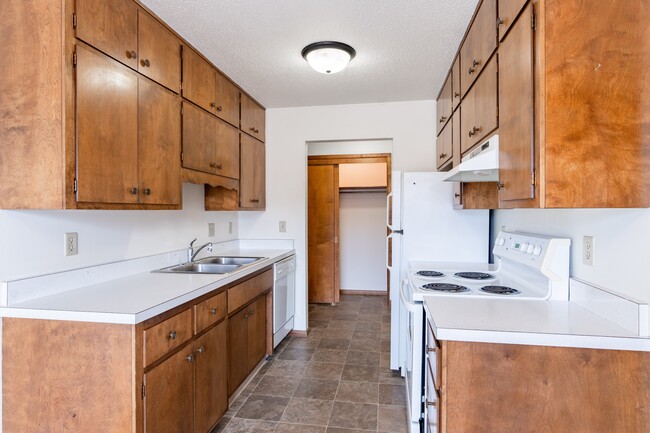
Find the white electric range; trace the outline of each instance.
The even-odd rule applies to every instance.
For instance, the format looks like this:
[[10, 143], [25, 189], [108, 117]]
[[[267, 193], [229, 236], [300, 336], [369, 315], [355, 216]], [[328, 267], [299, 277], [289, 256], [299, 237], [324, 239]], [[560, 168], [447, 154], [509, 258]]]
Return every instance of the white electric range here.
[[496, 236], [493, 252], [496, 264], [479, 263], [409, 262], [408, 278], [403, 280], [400, 292], [401, 301], [409, 315], [407, 331], [403, 337], [406, 344], [407, 360], [404, 374], [407, 383], [410, 429], [411, 433], [422, 431], [424, 423], [424, 342], [424, 325], [423, 296], [498, 298], [515, 300], [568, 300], [569, 282], [570, 239], [554, 238], [546, 236], [502, 231]]

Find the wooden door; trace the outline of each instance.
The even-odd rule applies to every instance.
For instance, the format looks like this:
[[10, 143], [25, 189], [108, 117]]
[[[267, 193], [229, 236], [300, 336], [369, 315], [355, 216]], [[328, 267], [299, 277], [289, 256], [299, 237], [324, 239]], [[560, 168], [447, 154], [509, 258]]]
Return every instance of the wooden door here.
[[77, 55], [76, 78], [77, 88], [76, 97], [77, 145], [77, 201], [99, 203], [138, 203], [138, 128], [137, 124], [138, 108], [138, 74], [126, 67], [96, 51], [79, 43], [76, 49]]
[[240, 192], [240, 208], [265, 208], [265, 144], [245, 134], [241, 134], [241, 155]]
[[208, 433], [226, 411], [228, 406], [227, 385], [227, 349], [226, 344], [227, 336], [226, 321], [222, 322], [195, 341], [194, 345], [196, 358], [195, 373], [195, 433]]
[[266, 296], [262, 296], [249, 305], [248, 330], [248, 363], [249, 371], [252, 371], [265, 355], [266, 351], [266, 341], [267, 331], [266, 326], [267, 322], [266, 311]]
[[240, 114], [240, 91], [233, 83], [224, 76], [218, 72], [216, 74], [216, 106], [215, 108], [217, 116], [234, 126], [238, 128], [239, 126]]
[[457, 56], [453, 64], [452, 71], [452, 109], [455, 110], [460, 105], [461, 101], [460, 73], [460, 56]]
[[180, 94], [181, 74], [181, 46], [179, 40], [163, 25], [145, 11], [139, 10], [138, 15], [138, 71], [175, 92]]
[[240, 127], [242, 131], [264, 142], [265, 131], [264, 122], [264, 109], [257, 104], [248, 96], [242, 93], [241, 96], [241, 123]]
[[182, 166], [189, 169], [201, 171], [209, 173], [214, 173], [216, 169], [217, 139], [217, 123], [220, 121], [215, 117], [199, 108], [189, 103], [183, 102], [182, 133], [182, 147], [183, 155]]
[[215, 173], [222, 176], [239, 179], [240, 175], [240, 130], [218, 119], [215, 120], [216, 132], [216, 140]]
[[533, 72], [534, 66], [533, 39], [534, 31], [531, 27], [532, 6], [530, 4], [516, 22], [499, 48], [499, 115], [500, 119], [499, 138], [499, 179], [503, 186], [500, 191], [500, 200], [504, 201], [534, 198], [534, 185], [532, 180], [534, 169], [534, 83]]
[[497, 59], [495, 55], [485, 67], [482, 74], [476, 82], [472, 90], [475, 94], [474, 104], [475, 114], [474, 134], [472, 137], [472, 142], [477, 143], [487, 136], [498, 127], [498, 103], [497, 99], [498, 95], [497, 88]]
[[465, 96], [459, 109], [460, 113], [460, 128], [459, 126], [460, 134], [460, 152], [461, 156], [471, 149], [475, 142], [473, 139], [473, 128], [476, 123], [475, 114], [475, 92], [471, 91]]
[[139, 78], [138, 119], [138, 135], [139, 197], [141, 203], [152, 204], [181, 205], [181, 168], [180, 163], [181, 141], [181, 117], [180, 113], [181, 103], [179, 96], [160, 86], [144, 78]]
[[339, 301], [338, 260], [338, 220], [339, 214], [338, 193], [338, 165], [308, 165], [308, 274], [309, 302], [318, 303], [334, 303]]
[[137, 8], [136, 3], [130, 0], [76, 0], [76, 7], [77, 22], [76, 31], [76, 37], [107, 54], [122, 63], [132, 68], [137, 69], [138, 46], [137, 41]]
[[498, 26], [499, 40], [501, 41], [504, 39], [505, 35], [514, 22], [521, 10], [528, 0], [498, 0], [498, 18], [497, 22]]
[[440, 168], [452, 159], [452, 122], [449, 122], [437, 138], [437, 167]]
[[227, 322], [228, 332], [228, 396], [232, 395], [247, 376], [249, 372], [248, 357], [248, 312], [249, 308], [245, 307], [244, 309], [229, 317]]
[[182, 67], [183, 87], [182, 92], [183, 96], [209, 112], [215, 113], [216, 102], [215, 97], [216, 92], [215, 88], [216, 70], [198, 54], [189, 47], [184, 46], [182, 52]]
[[437, 100], [437, 118], [436, 122], [437, 128], [437, 134], [439, 135], [451, 117], [452, 111], [452, 74], [450, 73], [446, 79]]
[[497, 19], [496, 0], [483, 0], [481, 5], [472, 23], [466, 38], [460, 50], [461, 74], [461, 93], [465, 95], [485, 66], [493, 52], [496, 50], [497, 44], [496, 17]]
[[188, 346], [171, 357], [144, 375], [145, 394], [144, 401], [144, 413], [145, 433], [185, 433], [194, 431], [194, 418], [193, 414], [194, 400], [193, 377], [195, 355], [191, 346]]

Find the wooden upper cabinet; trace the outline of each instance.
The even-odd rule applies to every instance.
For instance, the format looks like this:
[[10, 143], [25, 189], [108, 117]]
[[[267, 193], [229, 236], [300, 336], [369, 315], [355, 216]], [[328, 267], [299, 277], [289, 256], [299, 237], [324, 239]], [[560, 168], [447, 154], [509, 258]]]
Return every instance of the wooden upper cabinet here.
[[[499, 40], [502, 41], [510, 28], [513, 24], [518, 15], [528, 0], [498, 0], [498, 17], [497, 21]], [[531, 19], [531, 15], [527, 18]]]
[[242, 131], [256, 138], [261, 141], [265, 141], [265, 113], [264, 108], [259, 105], [246, 95], [242, 93], [241, 96], [241, 123], [240, 127]]
[[138, 203], [138, 74], [128, 68], [92, 49], [79, 44], [76, 51], [77, 55], [76, 79], [77, 89], [76, 117], [77, 133], [77, 201], [95, 203]]
[[183, 71], [183, 97], [191, 101], [202, 108], [210, 112], [214, 113], [216, 105], [215, 97], [216, 91], [216, 71], [211, 65], [198, 54], [189, 47], [184, 46], [182, 67]]
[[240, 157], [240, 148], [239, 144], [240, 138], [240, 131], [234, 127], [216, 118], [216, 136], [217, 142], [215, 160], [215, 172], [219, 175], [235, 179], [239, 179], [240, 169], [239, 165]]
[[240, 114], [240, 91], [233, 83], [220, 73], [216, 71], [216, 92], [215, 103], [216, 101], [215, 111], [217, 116], [234, 126], [238, 128], [239, 126]]
[[464, 96], [485, 67], [492, 54], [497, 49], [497, 33], [496, 29], [497, 9], [497, 0], [483, 0], [476, 14], [469, 31], [460, 51], [461, 79], [461, 92]]
[[145, 11], [138, 9], [138, 71], [142, 74], [170, 89], [176, 93], [180, 93], [181, 75], [181, 46], [179, 41], [167, 28]]
[[242, 133], [241, 138], [241, 148], [240, 199], [240, 207], [247, 209], [265, 209], [265, 144]]
[[452, 77], [452, 106], [453, 110], [456, 110], [460, 104], [462, 95], [461, 96], [460, 77], [460, 56], [457, 56], [454, 61], [451, 73]]
[[105, 53], [122, 63], [137, 70], [138, 52], [138, 36], [137, 32], [138, 24], [138, 9], [135, 2], [131, 0], [76, 0], [76, 37]]
[[180, 206], [182, 202], [181, 165], [180, 161], [181, 147], [181, 121], [180, 114], [181, 102], [179, 96], [145, 78], [140, 78], [139, 83], [138, 112], [138, 138], [139, 192], [140, 202], [146, 204], [176, 205]]
[[437, 134], [440, 134], [447, 123], [451, 118], [452, 112], [453, 111], [452, 104], [452, 73], [449, 73], [446, 79], [437, 100], [437, 118], [436, 122], [437, 128]]
[[500, 197], [501, 201], [534, 199], [534, 190], [533, 175], [535, 166], [534, 143], [534, 58], [533, 54], [534, 32], [530, 25], [533, 8], [530, 4], [511, 28], [507, 38], [501, 44], [499, 50], [499, 157]]
[[452, 158], [453, 153], [452, 148], [452, 121], [449, 121], [437, 138], [437, 165], [438, 169], [442, 168], [445, 164], [449, 162]]
[[461, 108], [461, 128], [460, 132], [461, 144], [461, 154], [463, 154], [488, 135], [498, 127], [497, 81], [497, 60], [495, 56], [485, 68], [481, 76], [467, 95], [463, 101]]

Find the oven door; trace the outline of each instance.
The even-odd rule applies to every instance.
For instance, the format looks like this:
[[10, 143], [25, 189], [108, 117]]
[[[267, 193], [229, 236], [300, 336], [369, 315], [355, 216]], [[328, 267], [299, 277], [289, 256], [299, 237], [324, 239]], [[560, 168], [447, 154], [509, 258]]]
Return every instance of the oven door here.
[[410, 286], [407, 279], [402, 282], [400, 293], [400, 299], [403, 310], [408, 314], [408, 319], [406, 328], [403, 339], [406, 346], [405, 350], [406, 354], [405, 365], [403, 371], [406, 379], [407, 391], [407, 400], [409, 420], [409, 430], [411, 433], [420, 432], [420, 423], [424, 415], [423, 401], [424, 391], [423, 375], [424, 365], [424, 311], [423, 304], [411, 301], [412, 298]]

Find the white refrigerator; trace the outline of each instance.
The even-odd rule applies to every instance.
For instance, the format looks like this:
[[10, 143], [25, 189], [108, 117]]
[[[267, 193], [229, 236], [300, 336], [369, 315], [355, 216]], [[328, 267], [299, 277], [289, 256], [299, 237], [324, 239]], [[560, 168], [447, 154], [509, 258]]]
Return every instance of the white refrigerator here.
[[[401, 282], [406, 276], [409, 261], [462, 262], [487, 263], [489, 255], [489, 210], [454, 210], [453, 205], [453, 183], [442, 181], [448, 174], [443, 172], [408, 172], [392, 171], [391, 193], [387, 196], [387, 225], [390, 232], [387, 238], [387, 266], [390, 276], [391, 324], [391, 345], [390, 368], [395, 369], [402, 368], [406, 361], [406, 346], [401, 340], [408, 320], [400, 310], [399, 292]], [[388, 256], [389, 245], [392, 251], [392, 257]]]

